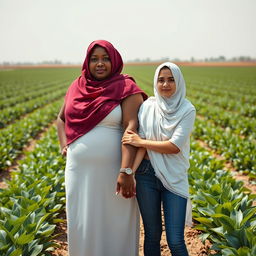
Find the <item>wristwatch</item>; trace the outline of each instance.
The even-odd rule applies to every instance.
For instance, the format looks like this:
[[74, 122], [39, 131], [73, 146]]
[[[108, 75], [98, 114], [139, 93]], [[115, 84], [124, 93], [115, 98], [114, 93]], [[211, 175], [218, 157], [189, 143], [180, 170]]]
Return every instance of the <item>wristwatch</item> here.
[[132, 175], [134, 173], [132, 169], [130, 168], [121, 168], [120, 171], [120, 173], [126, 173], [128, 175]]

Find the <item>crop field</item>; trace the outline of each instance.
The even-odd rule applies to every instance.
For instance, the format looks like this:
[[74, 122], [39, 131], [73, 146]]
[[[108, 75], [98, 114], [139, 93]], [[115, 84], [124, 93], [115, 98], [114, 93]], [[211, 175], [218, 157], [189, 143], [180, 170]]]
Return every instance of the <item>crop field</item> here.
[[[191, 153], [189, 174], [190, 190], [193, 208], [194, 229], [200, 230], [200, 237], [203, 241], [208, 240], [211, 244], [211, 250], [207, 253], [218, 255], [256, 256], [256, 209], [255, 204], [256, 188], [256, 67], [208, 67], [181, 66], [186, 82], [188, 99], [196, 106], [197, 116], [191, 139]], [[65, 201], [64, 178], [65, 158], [60, 155], [55, 123], [56, 118], [66, 91], [71, 82], [80, 74], [79, 68], [65, 67], [61, 68], [6, 69], [0, 70], [0, 231], [0, 256], [20, 256], [53, 255], [54, 248], [59, 246], [56, 242], [56, 228], [64, 221], [60, 217], [65, 210]], [[150, 95], [153, 94], [153, 80], [155, 65], [127, 65], [123, 71], [134, 77], [138, 85]]]

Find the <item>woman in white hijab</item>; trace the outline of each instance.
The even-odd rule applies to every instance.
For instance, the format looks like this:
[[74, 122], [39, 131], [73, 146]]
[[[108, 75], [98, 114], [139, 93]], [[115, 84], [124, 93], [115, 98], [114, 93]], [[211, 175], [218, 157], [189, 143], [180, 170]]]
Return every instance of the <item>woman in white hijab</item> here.
[[168, 245], [173, 256], [184, 256], [188, 255], [184, 239], [184, 229], [185, 223], [192, 226], [191, 209], [191, 204], [189, 198], [189, 189], [187, 173], [189, 166], [190, 136], [193, 128], [196, 112], [194, 107], [185, 97], [186, 93], [185, 82], [182, 74], [178, 66], [169, 62], [160, 65], [156, 70], [154, 78], [154, 97], [151, 97], [142, 104], [139, 113], [139, 135], [131, 131], [122, 140], [123, 144], [129, 144], [139, 148], [136, 157], [132, 170], [136, 173], [136, 192], [145, 230], [144, 251], [144, 256], [160, 256], [160, 243], [162, 231], [161, 212], [161, 205], [163, 205], [166, 232]]

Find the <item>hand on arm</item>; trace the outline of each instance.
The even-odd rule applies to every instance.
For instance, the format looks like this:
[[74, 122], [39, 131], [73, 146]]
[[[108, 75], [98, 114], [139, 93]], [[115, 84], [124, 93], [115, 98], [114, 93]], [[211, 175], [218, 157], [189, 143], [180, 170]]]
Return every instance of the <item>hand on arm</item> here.
[[[138, 127], [138, 120], [137, 116], [139, 108], [143, 101], [142, 94], [136, 94], [128, 97], [123, 100], [122, 105], [122, 122], [125, 135], [128, 130], [136, 131]], [[116, 192], [122, 194], [126, 198], [130, 198], [135, 196], [136, 192], [134, 175], [128, 175], [124, 173], [121, 173], [118, 175]], [[127, 167], [131, 168], [135, 157], [136, 152], [136, 148], [130, 145], [126, 145], [122, 144], [122, 153], [121, 168], [127, 168]]]
[[122, 139], [122, 143], [125, 145], [130, 144], [128, 145], [132, 145], [136, 147], [142, 147], [149, 150], [155, 151], [159, 153], [166, 154], [176, 154], [180, 152], [179, 148], [168, 140], [166, 141], [156, 141], [143, 139], [139, 137], [139, 135], [134, 132], [129, 130], [123, 137]]
[[62, 155], [65, 156], [66, 156], [67, 150], [67, 141], [65, 131], [65, 118], [64, 114], [65, 108], [65, 103], [64, 103], [61, 108], [57, 118], [57, 131], [60, 144], [61, 152]]

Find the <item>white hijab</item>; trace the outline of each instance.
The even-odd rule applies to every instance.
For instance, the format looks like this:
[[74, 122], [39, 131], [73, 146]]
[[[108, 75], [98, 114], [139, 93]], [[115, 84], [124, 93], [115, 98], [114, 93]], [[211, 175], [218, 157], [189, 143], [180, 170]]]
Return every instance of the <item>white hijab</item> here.
[[[185, 83], [183, 76], [178, 66], [173, 63], [169, 62], [165, 62], [157, 67], [154, 77], [154, 87], [155, 103], [154, 105], [156, 109], [155, 112], [156, 116], [153, 118], [157, 121], [161, 127], [161, 133], [165, 133], [166, 130], [170, 131], [178, 124], [185, 115], [190, 113], [191, 111], [195, 110], [194, 106], [185, 98], [186, 94], [186, 90]], [[164, 67], [168, 67], [171, 71], [174, 77], [176, 85], [176, 92], [169, 98], [165, 98], [159, 95], [157, 88], [157, 84], [158, 78], [160, 71]], [[151, 131], [154, 133], [155, 131]]]
[[[171, 139], [173, 133], [176, 127], [183, 118], [195, 110], [194, 106], [185, 98], [186, 92], [185, 82], [182, 74], [178, 66], [173, 63], [166, 62], [157, 67], [154, 78], [154, 93], [155, 97], [151, 97], [142, 104], [139, 113], [139, 119], [140, 127], [139, 132], [142, 137], [151, 140], [155, 140], [162, 141]], [[190, 145], [189, 147], [189, 140], [184, 147], [180, 149], [180, 153], [176, 154], [162, 154], [154, 151], [148, 150], [148, 154], [156, 175], [161, 181], [166, 189], [185, 198], [189, 199], [189, 189], [187, 173], [189, 166], [189, 157]], [[169, 98], [162, 97], [158, 92], [157, 85], [158, 78], [160, 71], [164, 67], [168, 67], [173, 74], [176, 85], [176, 92]], [[191, 205], [188, 199], [187, 212], [192, 210], [188, 209]]]

